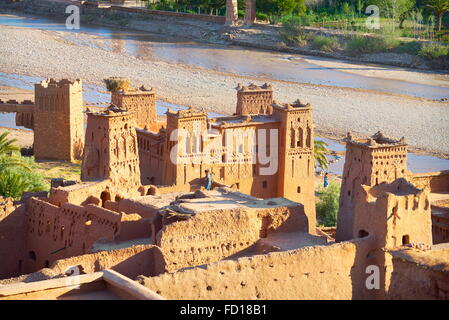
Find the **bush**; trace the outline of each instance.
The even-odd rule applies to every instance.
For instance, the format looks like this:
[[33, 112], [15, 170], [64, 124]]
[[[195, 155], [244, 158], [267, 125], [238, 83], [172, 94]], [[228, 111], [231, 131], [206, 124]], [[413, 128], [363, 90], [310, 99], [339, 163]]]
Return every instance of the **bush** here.
[[280, 34], [282, 38], [287, 45], [296, 45], [303, 46], [307, 44], [308, 38], [307, 34], [304, 30], [302, 21], [301, 17], [297, 16], [292, 16], [287, 19], [286, 18], [282, 24], [282, 27], [280, 31]]
[[421, 44], [417, 41], [409, 41], [401, 43], [398, 47], [397, 46], [394, 50], [395, 52], [402, 53], [406, 53], [414, 55], [418, 55], [418, 53], [421, 47]]
[[126, 78], [114, 77], [109, 77], [111, 78], [104, 79], [105, 84], [108, 90], [111, 91], [115, 91], [120, 90], [127, 91], [131, 86], [130, 80]]
[[265, 13], [256, 12], [256, 19], [262, 21], [269, 21], [269, 19], [268, 15], [264, 14]]
[[149, 3], [147, 4], [147, 8], [153, 10], [170, 11], [174, 11], [174, 3], [173, 1], [165, 0], [161, 0], [161, 1], [154, 3]]
[[449, 70], [449, 46], [434, 43], [430, 43], [422, 46], [418, 54], [421, 57], [427, 60], [428, 64], [434, 68], [437, 68]]
[[399, 46], [400, 42], [396, 37], [392, 36], [382, 36], [378, 37], [364, 36], [355, 36], [348, 41], [346, 45], [346, 50], [350, 52], [357, 53], [370, 53], [383, 51], [387, 51], [395, 48]]
[[310, 26], [314, 21], [314, 16], [307, 14], [303, 14], [301, 15], [290, 15], [282, 17], [281, 22], [282, 24], [287, 23], [294, 23], [298, 24], [302, 26]]
[[340, 46], [337, 37], [316, 36], [313, 38], [312, 45], [312, 49], [328, 52], [332, 52], [338, 50]]
[[337, 217], [339, 208], [340, 186], [339, 184], [331, 180], [327, 188], [321, 187], [318, 192], [318, 200], [316, 204], [316, 212], [319, 225], [330, 227], [335, 226], [337, 222]]
[[49, 186], [45, 184], [44, 178], [38, 171], [33, 159], [31, 158], [19, 157], [27, 166], [30, 170], [25, 170], [21, 167], [16, 166], [7, 168], [0, 171], [0, 196], [11, 197], [15, 199], [20, 199], [23, 192], [33, 192], [37, 191], [48, 190]]
[[449, 46], [445, 45], [435, 44], [437, 43], [427, 43], [429, 44], [424, 44], [420, 49], [418, 53], [419, 56], [425, 59], [430, 60], [436, 59], [447, 56], [449, 52]]

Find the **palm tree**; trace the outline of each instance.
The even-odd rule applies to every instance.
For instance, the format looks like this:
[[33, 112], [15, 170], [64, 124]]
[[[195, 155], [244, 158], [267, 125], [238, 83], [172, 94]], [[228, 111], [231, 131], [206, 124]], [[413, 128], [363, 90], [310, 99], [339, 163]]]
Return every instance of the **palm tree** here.
[[31, 182], [26, 180], [19, 172], [9, 170], [5, 170], [0, 173], [0, 196], [11, 197], [17, 199], [21, 197], [24, 191], [38, 191]]
[[318, 165], [321, 169], [325, 170], [328, 168], [329, 164], [328, 159], [327, 161], [326, 155], [330, 153], [328, 149], [328, 145], [326, 142], [319, 140], [315, 140], [314, 143], [314, 155], [315, 159], [318, 163]]
[[5, 130], [0, 136], [0, 171], [6, 170], [7, 168], [16, 167], [20, 167], [27, 170], [30, 170], [28, 164], [24, 162], [18, 157], [16, 155], [20, 150], [18, 146], [14, 144], [18, 139], [8, 139], [9, 132]]
[[427, 4], [426, 3], [426, 7], [430, 8], [438, 18], [438, 31], [441, 31], [442, 23], [442, 19], [445, 13], [449, 11], [449, 0], [429, 0]]
[[7, 137], [9, 133], [10, 132], [6, 131], [1, 134], [0, 135], [0, 156], [7, 155], [17, 151], [19, 151], [19, 147], [13, 144], [18, 140], [16, 139], [8, 139]]

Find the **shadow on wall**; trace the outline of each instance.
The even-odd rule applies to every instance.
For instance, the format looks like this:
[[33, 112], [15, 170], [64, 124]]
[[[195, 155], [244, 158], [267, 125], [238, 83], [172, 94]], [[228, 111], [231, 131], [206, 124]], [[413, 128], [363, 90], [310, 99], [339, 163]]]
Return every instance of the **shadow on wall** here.
[[20, 206], [7, 215], [3, 219], [1, 210], [0, 212], [0, 280], [21, 275], [26, 269], [26, 265], [29, 263], [35, 263], [35, 258], [33, 261], [33, 253], [28, 254], [26, 251], [27, 245], [27, 239], [26, 239], [28, 219], [25, 210], [25, 206]]
[[[159, 248], [153, 247], [139, 253], [130, 257], [109, 268], [115, 271], [132, 279], [136, 279], [137, 276], [142, 275], [151, 277], [156, 276], [165, 272], [165, 259], [162, 252]], [[100, 269], [94, 271], [100, 271]]]
[[386, 298], [394, 300], [445, 300], [449, 300], [449, 285], [448, 268], [449, 264], [447, 259], [435, 259], [431, 264], [422, 264], [411, 261], [400, 253], [393, 253], [392, 262], [392, 267], [391, 280]]
[[[355, 253], [354, 263], [351, 269], [350, 275], [352, 283], [352, 299], [355, 300], [384, 299], [386, 275], [385, 274], [385, 253], [380, 249], [375, 247], [375, 236], [370, 234], [364, 230], [360, 230], [359, 234], [359, 238], [353, 241], [361, 241]], [[372, 288], [371, 286], [378, 286], [378, 290], [376, 287]]]

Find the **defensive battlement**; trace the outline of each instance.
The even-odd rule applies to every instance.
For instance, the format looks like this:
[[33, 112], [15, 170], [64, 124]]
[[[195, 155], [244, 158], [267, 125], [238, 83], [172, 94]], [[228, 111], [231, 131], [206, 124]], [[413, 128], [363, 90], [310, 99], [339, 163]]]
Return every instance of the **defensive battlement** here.
[[273, 89], [271, 85], [266, 83], [261, 86], [255, 85], [254, 83], [250, 83], [248, 86], [244, 86], [240, 83], [237, 84], [236, 90], [240, 92], [260, 91], [272, 91]]
[[88, 116], [107, 117], [121, 117], [126, 116], [126, 117], [130, 115], [127, 110], [122, 109], [118, 107], [113, 104], [112, 103], [109, 107], [104, 110], [91, 111], [87, 108], [86, 113]]
[[246, 126], [251, 123], [252, 125], [267, 123], [274, 123], [279, 122], [277, 119], [269, 115], [243, 115], [245, 116], [222, 117], [209, 120], [212, 126], [221, 128], [236, 127]]
[[349, 131], [345, 140], [345, 141], [351, 144], [369, 148], [374, 148], [407, 147], [408, 145], [404, 136], [400, 139], [396, 139], [389, 137], [385, 136], [380, 130], [372, 136], [368, 138], [355, 139]]
[[382, 183], [378, 185], [370, 187], [371, 186], [362, 185], [367, 194], [371, 197], [379, 198], [382, 195], [388, 193], [392, 194], [396, 196], [417, 196], [424, 191], [417, 188], [411, 183], [404, 178], [400, 178], [391, 183]]
[[27, 105], [34, 105], [34, 102], [30, 100], [24, 100], [21, 102], [16, 101], [18, 100], [11, 99], [5, 102], [4, 101], [0, 99], [0, 104], [10, 104]]
[[36, 89], [59, 88], [73, 87], [77, 87], [81, 88], [82, 86], [82, 81], [79, 79], [74, 80], [64, 79], [57, 81], [52, 78], [46, 80], [44, 80], [37, 84], [35, 86]]
[[169, 107], [166, 113], [167, 116], [170, 116], [179, 118], [183, 118], [202, 117], [207, 117], [207, 114], [203, 109], [199, 111], [190, 106], [188, 109], [176, 111], [172, 111]]
[[124, 95], [128, 96], [137, 95], [153, 95], [156, 93], [155, 92], [154, 88], [146, 88], [143, 84], [141, 87], [137, 88], [131, 88], [124, 90], [123, 89], [114, 91], [111, 93], [114, 95]]
[[303, 103], [298, 99], [292, 103], [279, 103], [274, 100], [273, 101], [272, 107], [276, 109], [285, 110], [289, 110], [306, 109], [310, 109], [312, 108], [309, 102], [305, 104]]

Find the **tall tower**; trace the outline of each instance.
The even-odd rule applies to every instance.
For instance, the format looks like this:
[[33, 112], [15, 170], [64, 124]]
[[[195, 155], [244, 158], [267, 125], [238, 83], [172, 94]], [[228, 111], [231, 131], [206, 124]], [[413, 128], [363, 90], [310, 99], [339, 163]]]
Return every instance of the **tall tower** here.
[[83, 109], [82, 84], [81, 80], [70, 81], [66, 79], [58, 81], [51, 79], [35, 85], [34, 137], [34, 154], [36, 159], [62, 160], [71, 161], [81, 158], [82, 150], [84, 128], [83, 123]]
[[404, 138], [397, 140], [386, 137], [379, 131], [370, 138], [366, 139], [354, 139], [349, 132], [346, 141], [346, 154], [340, 196], [340, 204], [337, 225], [337, 241], [345, 241], [351, 239], [352, 235], [352, 231], [355, 219], [354, 215], [358, 188], [362, 185], [369, 186], [374, 186], [384, 183], [391, 183], [397, 179], [406, 176], [407, 168], [407, 145]]
[[147, 90], [143, 85], [140, 89], [133, 89], [125, 91], [121, 90], [111, 92], [111, 103], [122, 109], [132, 113], [135, 119], [136, 126], [140, 128], [150, 127], [157, 122], [156, 103], [156, 97], [155, 92], [152, 88]]
[[309, 104], [303, 104], [298, 100], [292, 104], [273, 104], [273, 116], [280, 120], [279, 147], [279, 162], [278, 195], [300, 203], [304, 205], [305, 212], [308, 218], [309, 232], [315, 234], [316, 220], [314, 186], [314, 164], [315, 164], [313, 152], [314, 148], [313, 131], [312, 108]]
[[[170, 185], [174, 184], [181, 185], [201, 183], [200, 179], [205, 176], [203, 170], [207, 169], [202, 163], [204, 143], [202, 139], [202, 135], [207, 129], [207, 114], [203, 111], [196, 111], [191, 108], [185, 110], [181, 110], [177, 112], [167, 111], [167, 123], [166, 144], [164, 156], [164, 184]], [[177, 162], [174, 162], [175, 158]]]
[[272, 114], [273, 92], [272, 86], [265, 83], [265, 85], [259, 86], [252, 84], [248, 86], [243, 86], [239, 83], [236, 89], [237, 89], [237, 100], [236, 115], [247, 115], [268, 114]]
[[88, 118], [84, 150], [84, 157], [82, 165], [81, 176], [81, 181], [95, 181], [109, 179], [117, 185], [124, 187], [140, 186], [140, 174], [136, 130], [134, 124], [134, 118], [130, 113], [116, 109], [110, 108], [103, 113], [88, 113]]

